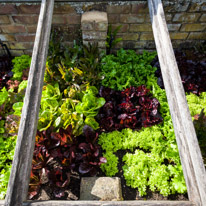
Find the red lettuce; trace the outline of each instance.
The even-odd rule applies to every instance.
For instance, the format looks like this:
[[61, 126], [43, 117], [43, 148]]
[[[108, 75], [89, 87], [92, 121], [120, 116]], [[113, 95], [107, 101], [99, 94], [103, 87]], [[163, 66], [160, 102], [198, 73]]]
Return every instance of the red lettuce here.
[[142, 127], [146, 127], [154, 125], [159, 123], [163, 120], [161, 116], [158, 111], [159, 103], [157, 99], [152, 97], [145, 85], [142, 85], [138, 87], [131, 87], [126, 89], [120, 93], [120, 92], [107, 88], [101, 87], [100, 92], [100, 96], [104, 97], [107, 101], [105, 105], [101, 108], [97, 118], [99, 122], [100, 126], [102, 130], [107, 131], [119, 130], [125, 128], [139, 129]]

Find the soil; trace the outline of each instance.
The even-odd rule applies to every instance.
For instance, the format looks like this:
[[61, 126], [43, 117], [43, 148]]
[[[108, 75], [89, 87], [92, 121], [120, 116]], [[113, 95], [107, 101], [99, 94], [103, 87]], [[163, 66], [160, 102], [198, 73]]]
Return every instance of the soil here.
[[[120, 150], [115, 154], [119, 157], [119, 162], [118, 166], [119, 172], [115, 176], [120, 178], [121, 180], [122, 191], [123, 199], [126, 200], [178, 200], [182, 201], [184, 200], [188, 200], [188, 198], [187, 194], [177, 194], [166, 197], [156, 192], [153, 192], [148, 189], [147, 193], [148, 194], [144, 196], [140, 196], [138, 190], [130, 187], [126, 185], [126, 182], [123, 175], [123, 170], [121, 169], [123, 165], [122, 158], [125, 154], [128, 151], [124, 150]], [[60, 198], [56, 198], [54, 195], [54, 191], [57, 190], [57, 187], [53, 187], [50, 185], [44, 185], [41, 187], [39, 195], [33, 198], [33, 200], [79, 200], [80, 196], [80, 189], [81, 175], [75, 172], [72, 172], [71, 175], [70, 179], [70, 183], [64, 190], [65, 195], [64, 196]], [[97, 175], [97, 176], [101, 177], [106, 176], [100, 169]]]

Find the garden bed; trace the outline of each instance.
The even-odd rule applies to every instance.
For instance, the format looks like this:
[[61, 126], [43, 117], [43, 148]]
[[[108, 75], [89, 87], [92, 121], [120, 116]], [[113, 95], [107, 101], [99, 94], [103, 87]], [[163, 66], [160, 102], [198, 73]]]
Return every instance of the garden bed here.
[[[63, 48], [59, 42], [53, 39], [50, 44], [41, 104], [35, 150], [32, 165], [31, 179], [29, 193], [29, 198], [34, 200], [53, 199], [64, 199], [75, 200], [79, 199], [79, 187], [81, 176], [117, 176], [121, 178], [124, 200], [187, 200], [185, 184], [167, 101], [160, 73], [157, 69], [159, 67], [157, 59], [153, 60], [157, 54], [145, 52], [137, 55], [134, 51], [126, 51], [121, 49], [117, 54], [104, 56], [99, 54], [95, 46], [83, 47], [76, 45], [72, 48]], [[9, 176], [10, 170], [20, 118], [24, 94], [27, 82], [30, 59], [27, 55], [14, 60], [13, 77], [1, 85], [1, 126], [1, 148], [0, 171], [1, 198], [4, 198]], [[179, 65], [191, 113], [194, 119], [201, 148], [205, 152], [205, 117], [202, 109], [206, 107], [206, 95], [205, 91], [206, 73], [206, 61], [204, 56], [200, 56], [198, 61], [189, 59], [181, 53], [179, 57]]]

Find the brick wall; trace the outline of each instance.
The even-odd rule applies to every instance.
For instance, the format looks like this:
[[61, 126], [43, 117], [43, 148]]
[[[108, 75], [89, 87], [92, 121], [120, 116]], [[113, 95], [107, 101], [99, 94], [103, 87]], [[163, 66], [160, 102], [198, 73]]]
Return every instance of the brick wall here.
[[[118, 33], [118, 37], [122, 37], [123, 41], [118, 44], [116, 48], [129, 48], [139, 50], [147, 49], [148, 50], [154, 50], [155, 46], [150, 22], [149, 13], [146, 0], [142, 1], [113, 1], [77, 2], [74, 0], [71, 2], [56, 2], [55, 5], [52, 26], [60, 28], [64, 37], [65, 44], [72, 44], [73, 40], [81, 40], [81, 15], [86, 11], [98, 10], [107, 12], [109, 24], [114, 28], [121, 24], [122, 26]], [[200, 43], [206, 39], [206, 0], [163, 0], [164, 7], [169, 30], [174, 47], [180, 47], [187, 48]], [[7, 44], [12, 51], [12, 55], [31, 54], [34, 40], [40, 7], [40, 2], [34, 3], [0, 3], [0, 39], [7, 43]]]

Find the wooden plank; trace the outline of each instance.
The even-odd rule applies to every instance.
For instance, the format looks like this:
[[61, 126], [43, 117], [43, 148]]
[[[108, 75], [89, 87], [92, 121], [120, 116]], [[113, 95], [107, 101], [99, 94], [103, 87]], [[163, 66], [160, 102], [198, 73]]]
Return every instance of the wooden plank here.
[[[67, 201], [63, 200], [59, 201], [54, 200], [52, 201], [35, 201], [29, 202], [29, 201], [24, 203], [23, 206], [195, 206], [195, 204], [191, 202], [187, 201], [109, 201]], [[4, 202], [5, 201], [0, 201], [0, 206], [3, 206]]]
[[19, 206], [27, 199], [27, 195], [30, 178], [32, 160], [35, 141], [40, 103], [42, 91], [46, 60], [51, 27], [52, 17], [53, 12], [54, 0], [42, 0], [42, 3], [39, 18], [33, 52], [28, 81], [28, 85], [26, 91], [19, 130], [18, 133], [17, 144], [15, 150], [14, 159], [12, 164], [12, 168], [9, 182], [5, 202], [5, 206]]
[[157, 50], [159, 59], [164, 83], [173, 123], [180, 155], [182, 165], [186, 182], [189, 197], [190, 201], [194, 201], [198, 206], [206, 206], [206, 176], [205, 169], [196, 135], [192, 120], [190, 114], [185, 95], [178, 68], [175, 58], [169, 34], [166, 23], [162, 4], [161, 0], [148, 0], [149, 7], [153, 31]]

